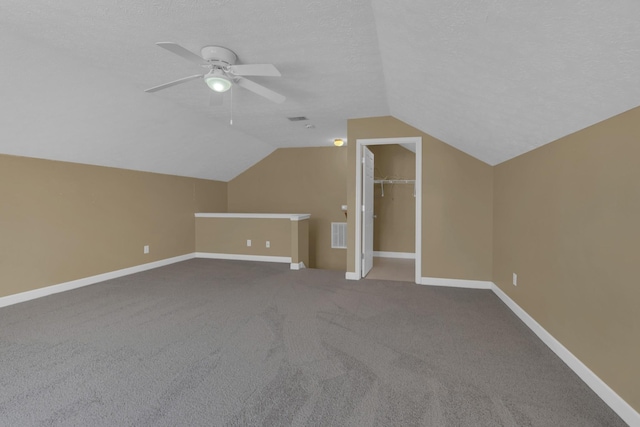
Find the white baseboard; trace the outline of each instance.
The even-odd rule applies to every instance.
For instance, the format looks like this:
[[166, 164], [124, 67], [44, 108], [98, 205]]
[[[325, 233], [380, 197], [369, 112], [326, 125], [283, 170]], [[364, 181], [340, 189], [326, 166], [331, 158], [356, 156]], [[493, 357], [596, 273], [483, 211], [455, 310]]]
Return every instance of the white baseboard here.
[[257, 261], [264, 262], [287, 263], [291, 263], [291, 257], [277, 256], [270, 256], [250, 255], [236, 254], [216, 253], [196, 252], [195, 255], [196, 258], [222, 259], [227, 260]]
[[[422, 277], [420, 284], [426, 285], [456, 287], [479, 289], [491, 289], [533, 332], [609, 406], [627, 423], [631, 426], [640, 426], [640, 414], [633, 408], [546, 330], [493, 282], [469, 280]], [[116, 278], [160, 267], [194, 258], [208, 258], [290, 263], [292, 270], [305, 268], [304, 263], [293, 264], [290, 257], [282, 257], [205, 253], [198, 252], [179, 256], [118, 270], [12, 295], [0, 297], [0, 308], [53, 294], [83, 287]], [[354, 272], [346, 272], [345, 276], [346, 280], [359, 280], [360, 276]]]
[[374, 257], [390, 258], [407, 259], [415, 259], [415, 253], [403, 252], [392, 252], [378, 251], [374, 251], [373, 254]]
[[458, 279], [438, 278], [428, 277], [422, 277], [419, 284], [424, 285], [434, 286], [455, 287], [460, 288], [483, 289], [490, 289], [494, 286], [493, 282], [485, 281], [472, 280]]
[[361, 276], [354, 272], [346, 272], [345, 274], [345, 278], [348, 280], [360, 280]]
[[194, 253], [184, 255], [161, 260], [136, 266], [97, 275], [75, 280], [45, 287], [3, 297], [0, 298], [0, 307], [8, 306], [49, 295], [74, 289], [94, 284], [108, 280], [152, 269], [187, 260], [194, 258]]
[[290, 268], [292, 270], [296, 270], [305, 269], [306, 267], [303, 261], [298, 263], [291, 263]]
[[557, 356], [585, 382], [588, 386], [630, 426], [640, 426], [640, 414], [633, 408], [575, 356], [514, 301], [496, 285], [492, 283], [492, 290]]
[[483, 281], [422, 277], [420, 284], [424, 285], [481, 289], [491, 289], [537, 336], [609, 406], [627, 423], [631, 426], [640, 426], [640, 414], [633, 408], [565, 347], [496, 285], [492, 282]]

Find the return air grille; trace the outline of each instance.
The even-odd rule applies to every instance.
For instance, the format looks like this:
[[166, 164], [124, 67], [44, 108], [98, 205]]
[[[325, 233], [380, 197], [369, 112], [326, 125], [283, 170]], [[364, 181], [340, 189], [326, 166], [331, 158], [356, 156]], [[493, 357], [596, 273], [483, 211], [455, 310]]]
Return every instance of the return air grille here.
[[332, 232], [332, 239], [331, 248], [341, 248], [346, 249], [347, 247], [346, 239], [347, 231], [347, 223], [337, 222], [331, 222]]

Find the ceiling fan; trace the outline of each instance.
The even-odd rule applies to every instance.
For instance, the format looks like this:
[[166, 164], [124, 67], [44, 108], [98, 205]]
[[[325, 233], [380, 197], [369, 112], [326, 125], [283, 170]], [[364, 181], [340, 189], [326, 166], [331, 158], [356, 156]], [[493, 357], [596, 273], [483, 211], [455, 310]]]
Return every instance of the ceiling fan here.
[[154, 92], [193, 80], [202, 78], [212, 91], [219, 92], [225, 92], [230, 89], [232, 85], [237, 85], [277, 103], [282, 103], [287, 98], [243, 76], [267, 76], [278, 77], [282, 76], [273, 64], [236, 64], [237, 56], [234, 52], [226, 48], [218, 46], [206, 46], [201, 49], [200, 56], [177, 44], [169, 42], [158, 42], [157, 45], [181, 57], [199, 65], [207, 71], [203, 74], [199, 74], [186, 77], [147, 89], [144, 92]]

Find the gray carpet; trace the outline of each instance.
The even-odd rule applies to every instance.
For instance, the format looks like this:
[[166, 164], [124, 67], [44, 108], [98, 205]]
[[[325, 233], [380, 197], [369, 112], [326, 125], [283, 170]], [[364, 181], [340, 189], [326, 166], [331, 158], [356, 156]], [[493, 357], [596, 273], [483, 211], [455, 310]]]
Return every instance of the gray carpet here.
[[197, 259], [0, 309], [0, 426], [62, 425], [67, 426], [589, 426], [619, 426], [626, 425], [489, 291], [426, 287], [402, 282], [368, 280], [346, 281], [343, 273], [318, 270], [288, 271], [288, 265]]

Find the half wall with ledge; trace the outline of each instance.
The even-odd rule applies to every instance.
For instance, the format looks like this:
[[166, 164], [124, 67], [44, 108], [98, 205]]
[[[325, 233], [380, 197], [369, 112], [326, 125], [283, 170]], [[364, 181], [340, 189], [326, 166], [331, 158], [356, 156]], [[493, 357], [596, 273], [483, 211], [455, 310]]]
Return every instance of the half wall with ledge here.
[[237, 213], [195, 213], [195, 229], [196, 257], [207, 258], [289, 263], [292, 270], [304, 269], [309, 263], [309, 222], [310, 214]]

